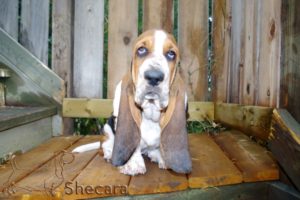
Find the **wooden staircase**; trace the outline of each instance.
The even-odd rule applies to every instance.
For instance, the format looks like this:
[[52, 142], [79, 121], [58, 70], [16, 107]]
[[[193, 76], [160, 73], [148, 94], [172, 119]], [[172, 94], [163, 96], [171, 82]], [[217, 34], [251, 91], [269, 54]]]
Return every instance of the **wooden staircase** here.
[[0, 28], [0, 66], [9, 72], [9, 78], [5, 78], [5, 105], [1, 104], [0, 109], [0, 160], [3, 162], [15, 152], [23, 152], [37, 146], [53, 136], [62, 134], [61, 129], [61, 118], [59, 114], [61, 107], [61, 103], [64, 96], [64, 83], [59, 77], [40, 61], [36, 58], [16, 41]]

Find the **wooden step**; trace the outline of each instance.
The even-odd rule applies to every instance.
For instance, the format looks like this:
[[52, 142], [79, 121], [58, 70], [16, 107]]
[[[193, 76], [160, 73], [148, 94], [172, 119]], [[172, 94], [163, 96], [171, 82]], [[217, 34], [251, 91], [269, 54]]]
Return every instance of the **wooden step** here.
[[[139, 195], [180, 191], [190, 188], [199, 188], [216, 187], [224, 185], [238, 184], [244, 182], [260, 181], [277, 179], [278, 168], [265, 149], [252, 142], [247, 136], [243, 137], [238, 133], [232, 132], [224, 132], [214, 138], [208, 135], [190, 134], [189, 138], [190, 149], [193, 165], [192, 173], [188, 175], [177, 174], [169, 170], [161, 170], [156, 163], [152, 163], [145, 158], [147, 170], [146, 174], [131, 177], [126, 175], [120, 174], [118, 169], [103, 159], [103, 153], [96, 150], [79, 154], [69, 154], [73, 149], [79, 145], [103, 139], [99, 136], [89, 136], [81, 138], [75, 137], [63, 138], [55, 138], [35, 149], [23, 155], [16, 157], [13, 163], [10, 163], [0, 168], [0, 177], [2, 189], [9, 187], [13, 191], [20, 197], [24, 197], [41, 198], [49, 197], [49, 194], [58, 199], [81, 199], [111, 196]], [[62, 155], [65, 155], [71, 160], [63, 165], [59, 161]], [[0, 196], [7, 195], [7, 191]]]
[[53, 106], [51, 107], [14, 107], [7, 106], [3, 107], [0, 107], [0, 131], [15, 127], [35, 121], [44, 118], [54, 115], [57, 113], [57, 108]]

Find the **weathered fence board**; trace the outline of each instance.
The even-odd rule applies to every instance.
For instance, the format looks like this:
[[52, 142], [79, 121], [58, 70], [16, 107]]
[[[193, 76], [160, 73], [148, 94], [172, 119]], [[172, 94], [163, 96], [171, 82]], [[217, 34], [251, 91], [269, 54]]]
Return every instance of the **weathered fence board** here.
[[17, 40], [18, 38], [18, 0], [0, 0], [0, 27], [4, 29], [7, 33], [15, 39]]
[[228, 79], [230, 56], [230, 42], [231, 34], [230, 36], [231, 30], [231, 0], [218, 1], [220, 0], [213, 0], [213, 28], [212, 32], [213, 36], [212, 35], [213, 43], [213, 64], [211, 69], [212, 79], [212, 97], [213, 101], [228, 102]]
[[294, 0], [288, 1], [282, 1], [282, 31], [283, 29], [282, 36], [282, 52], [281, 56], [282, 60], [281, 73], [281, 83], [280, 94], [281, 92], [280, 106], [287, 108], [292, 115], [300, 122], [300, 106], [299, 102], [300, 96], [300, 72], [299, 68], [300, 62], [300, 14], [299, 16], [300, 1]]
[[103, 33], [104, 11], [104, 0], [86, 0], [84, 1], [75, 1], [74, 32], [74, 74], [73, 78], [74, 86], [74, 97], [80, 97], [97, 98], [102, 97], [103, 66]]
[[49, 1], [31, 0], [23, 0], [22, 3], [21, 21], [20, 34], [20, 43], [32, 53], [40, 60], [45, 64], [48, 65], [48, 51], [49, 17]]
[[242, 77], [241, 77], [244, 65], [244, 55], [245, 57], [244, 48], [244, 20], [243, 22], [244, 17], [240, 17], [244, 15], [244, 1], [242, 0], [232, 0], [232, 17], [231, 40], [231, 59], [228, 77], [229, 83], [229, 87], [227, 88], [229, 91], [229, 102], [232, 103], [239, 103], [240, 99], [241, 91], [241, 81]]
[[200, 100], [202, 101], [207, 100], [208, 92], [208, 82], [207, 78], [208, 76], [208, 61], [207, 57], [208, 53], [208, 1], [204, 0], [186, 0], [184, 1], [179, 1], [179, 18], [178, 18], [180, 26], [178, 31], [179, 35], [178, 39], [179, 43], [179, 48], [181, 52], [180, 73], [182, 74], [186, 84], [187, 84], [188, 94], [190, 100]]
[[260, 19], [260, 46], [258, 47], [260, 52], [258, 75], [258, 79], [259, 83], [257, 103], [258, 105], [267, 106], [271, 106], [273, 107], [278, 106], [279, 96], [279, 82], [280, 66], [281, 26], [280, 11], [281, 13], [281, 0], [274, 0], [272, 1], [259, 1], [260, 7], [260, 12], [258, 16]]
[[173, 15], [172, 17], [173, 11], [173, 0], [155, 0], [157, 1], [149, 0], [144, 0], [143, 3], [143, 31], [156, 28], [154, 29], [160, 28], [158, 29], [163, 29], [170, 33], [172, 33], [173, 27]]
[[114, 90], [117, 84], [122, 78], [130, 68], [131, 63], [132, 51], [133, 43], [137, 37], [138, 31], [138, 0], [130, 1], [130, 5], [126, 0], [114, 0], [109, 2], [109, 17], [108, 54], [108, 94], [108, 98], [112, 98], [114, 94]]
[[[65, 97], [71, 97], [72, 93], [72, 67], [73, 61], [72, 63], [73, 43], [72, 37], [73, 25], [73, 0], [54, 0], [52, 4], [52, 70], [59, 76], [64, 80], [65, 88]], [[63, 133], [67, 134], [69, 133], [73, 133], [73, 120], [65, 118], [63, 120], [64, 128]]]
[[244, 32], [244, 61], [242, 69], [241, 77], [241, 88], [240, 103], [247, 105], [255, 105], [256, 91], [258, 86], [256, 81], [257, 71], [257, 67], [258, 63], [256, 57], [259, 52], [258, 45], [257, 31], [259, 30], [257, 26], [259, 18], [258, 17], [258, 0], [252, 1], [245, 1], [244, 12], [244, 25], [245, 23]]

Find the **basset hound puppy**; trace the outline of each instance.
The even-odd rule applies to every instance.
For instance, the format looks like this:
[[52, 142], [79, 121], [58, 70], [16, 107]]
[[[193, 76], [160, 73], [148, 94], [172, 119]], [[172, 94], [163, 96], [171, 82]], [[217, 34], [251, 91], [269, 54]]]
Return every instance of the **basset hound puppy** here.
[[140, 35], [137, 39], [134, 46], [131, 69], [123, 78], [117, 86], [115, 92], [113, 103], [113, 115], [107, 122], [104, 127], [104, 131], [107, 137], [102, 146], [104, 154], [104, 158], [109, 161], [115, 166], [119, 167], [120, 173], [131, 175], [144, 174], [146, 170], [144, 159], [142, 155], [148, 156], [152, 162], [158, 163], [159, 168], [172, 170], [179, 173], [187, 173], [191, 172], [192, 166], [188, 146], [186, 123], [187, 99], [184, 83], [177, 71], [179, 60], [179, 50], [176, 44], [174, 37], [162, 30], [149, 30]]

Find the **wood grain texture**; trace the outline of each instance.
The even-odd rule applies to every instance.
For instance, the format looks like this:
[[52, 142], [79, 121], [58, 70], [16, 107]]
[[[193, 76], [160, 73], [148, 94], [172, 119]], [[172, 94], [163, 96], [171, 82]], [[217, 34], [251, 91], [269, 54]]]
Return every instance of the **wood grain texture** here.
[[189, 116], [188, 121], [199, 121], [210, 120], [214, 120], [214, 103], [212, 102], [188, 102], [188, 110]]
[[129, 194], [133, 195], [140, 194], [148, 194], [157, 193], [170, 192], [184, 190], [188, 188], [188, 182], [187, 178], [185, 174], [178, 174], [168, 170], [159, 169], [157, 163], [152, 163], [149, 159], [145, 159], [145, 160], [147, 171], [145, 175], [133, 176], [130, 181], [130, 183], [128, 189]]
[[18, 40], [18, 0], [1, 0], [0, 3], [0, 27], [5, 30], [8, 34], [16, 40]]
[[74, 69], [73, 80], [74, 86], [73, 91], [75, 97], [96, 98], [102, 97], [103, 83], [103, 34], [104, 12], [104, 0], [87, 0], [83, 1], [75, 1], [74, 32]]
[[[54, 0], [52, 4], [52, 65], [52, 69], [58, 76], [64, 80], [65, 92], [65, 97], [72, 97], [72, 70], [73, 62], [72, 58], [73, 50], [73, 39], [72, 35], [73, 27], [73, 1], [69, 0]], [[65, 134], [72, 134], [74, 131], [74, 124], [72, 119], [63, 118], [63, 128], [62, 132]]]
[[99, 149], [85, 152], [81, 153], [73, 153], [72, 155], [72, 150], [81, 145], [87, 144], [93, 142], [100, 142], [100, 136], [85, 136], [78, 141], [62, 153], [60, 153], [36, 170], [28, 176], [23, 179], [15, 184], [16, 195], [21, 194], [29, 194], [27, 195], [41, 194], [49, 192], [62, 192], [57, 189], [61, 186], [64, 186], [65, 183], [74, 179], [98, 153]]
[[5, 167], [0, 169], [0, 191], [2, 191], [6, 188], [10, 187], [12, 183], [16, 182], [23, 178], [55, 156], [55, 152], [56, 153], [65, 149], [69, 147], [81, 137], [57, 137], [51, 139], [37, 147], [24, 154], [15, 157], [14, 162], [13, 161]]
[[20, 43], [34, 55], [46, 65], [48, 65], [48, 52], [49, 18], [49, 1], [31, 0], [23, 0], [22, 3], [21, 21], [20, 32]]
[[242, 183], [242, 176], [240, 172], [228, 158], [224, 154], [220, 148], [209, 136], [205, 135], [201, 135], [191, 134], [189, 137], [189, 141], [190, 151], [192, 159], [192, 164], [193, 166], [191, 174], [188, 175], [189, 183], [189, 188], [204, 188], [212, 186], [217, 186], [224, 185]]
[[216, 135], [214, 138], [216, 142], [228, 156], [232, 161], [238, 168], [242, 173], [244, 182], [251, 182], [273, 180], [279, 180], [279, 170], [277, 165], [275, 161], [270, 156], [270, 152], [260, 146], [243, 133], [238, 131], [233, 130], [231, 131], [226, 131]]
[[[62, 113], [63, 117], [69, 117], [74, 118], [78, 117], [91, 118], [96, 118], [101, 117], [106, 118], [111, 116], [113, 110], [112, 103], [112, 99], [96, 99], [74, 98], [65, 98], [63, 101], [63, 106]], [[207, 120], [205, 119], [214, 120], [214, 103], [210, 102], [188, 102], [189, 116], [188, 120], [191, 121], [195, 120], [198, 121]]]
[[180, 26], [179, 25], [178, 36], [179, 49], [181, 50], [180, 73], [185, 81], [188, 92], [188, 96], [190, 100], [194, 101], [198, 100], [203, 101], [208, 100], [208, 62], [207, 58], [208, 52], [208, 21], [207, 23], [208, 15], [208, 1], [202, 0], [187, 0], [183, 1], [179, 1], [179, 15], [178, 19]]
[[229, 72], [228, 76], [229, 84], [228, 91], [229, 89], [229, 103], [240, 103], [241, 93], [241, 83], [243, 78], [241, 75], [243, 74], [244, 60], [245, 53], [244, 50], [244, 36], [245, 32], [244, 25], [244, 11], [245, 9], [243, 0], [232, 0], [231, 5], [232, 22], [231, 33], [231, 56]]
[[63, 111], [62, 113], [64, 117], [70, 117], [74, 118], [76, 117], [93, 118], [97, 118], [102, 117], [106, 118], [111, 116], [113, 110], [112, 107], [112, 100], [110, 99], [93, 99], [69, 98], [65, 98], [63, 102]]
[[[87, 166], [73, 181], [71, 185], [67, 186], [73, 188], [72, 195], [70, 189], [65, 190], [65, 195], [62, 197], [66, 200], [69, 199], [76, 199], [91, 198], [109, 196], [122, 195], [126, 195], [128, 191], [128, 184], [131, 176], [120, 174], [119, 170], [115, 167], [108, 163], [103, 159], [102, 155], [97, 155]], [[76, 190], [75, 188], [76, 184], [84, 187], [88, 186], [92, 186], [94, 187], [98, 186], [97, 192], [90, 193], [85, 190]], [[110, 188], [115, 190], [111, 193], [109, 192]]]
[[28, 123], [44, 118], [55, 115], [57, 111], [56, 107], [0, 107], [0, 131], [1, 131], [18, 126], [24, 124]]
[[5, 64], [11, 71], [11, 77], [6, 81], [7, 87], [7, 102], [11, 104], [18, 105], [60, 105], [64, 96], [64, 84], [62, 80], [51, 70], [39, 60], [7, 34], [0, 28], [0, 58], [1, 62]]
[[253, 106], [245, 106], [237, 104], [227, 104], [217, 103], [215, 106], [215, 120], [219, 122], [224, 125], [235, 128], [239, 130], [250, 136], [254, 136], [255, 138], [260, 140], [267, 141], [270, 134], [270, 128], [272, 112], [272, 108], [267, 107]]
[[299, 102], [300, 96], [300, 72], [299, 68], [300, 58], [300, 18], [298, 13], [300, 5], [300, 2], [296, 0], [291, 0], [289, 1], [282, 1], [281, 23], [282, 27], [282, 49], [281, 56], [282, 60], [281, 71], [280, 103], [280, 107], [286, 108], [293, 116], [300, 123], [300, 106]]
[[231, 43], [231, 23], [232, 18], [231, 13], [231, 0], [225, 0], [221, 1], [217, 0], [213, 0], [213, 28], [212, 32], [213, 36], [212, 38], [213, 44], [213, 50], [214, 54], [213, 59], [213, 65], [211, 70], [212, 78], [212, 97], [213, 101], [218, 102], [228, 102], [229, 100], [228, 90], [229, 90], [228, 86], [229, 80], [228, 81], [229, 76], [230, 64], [229, 66], [231, 55], [230, 47]]
[[130, 69], [131, 66], [132, 52], [133, 45], [138, 33], [138, 0], [134, 0], [129, 3], [124, 0], [114, 0], [109, 2], [109, 15], [108, 54], [108, 73], [107, 77], [108, 82], [107, 86], [108, 90], [108, 98], [113, 98], [116, 85]]
[[260, 52], [259, 57], [258, 82], [258, 88], [257, 105], [266, 106], [277, 107], [279, 100], [279, 78], [280, 70], [281, 38], [281, 20], [280, 16], [281, 10], [281, 0], [274, 0], [272, 1], [259, 1], [259, 12], [258, 16], [260, 20], [259, 25], [260, 42], [258, 47]]
[[279, 109], [280, 110], [274, 110], [272, 118], [272, 133], [269, 144], [270, 149], [274, 155], [289, 178], [299, 191], [300, 188], [300, 172], [299, 168], [300, 164], [299, 159], [300, 161], [300, 127], [299, 123], [295, 121], [287, 111]]
[[145, 31], [151, 29], [163, 29], [171, 34], [173, 30], [173, 15], [172, 17], [173, 11], [173, 0], [158, 0], [154, 1], [150, 0], [143, 0], [143, 30]]

